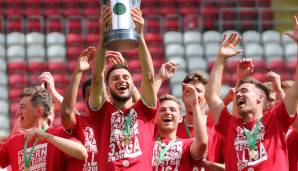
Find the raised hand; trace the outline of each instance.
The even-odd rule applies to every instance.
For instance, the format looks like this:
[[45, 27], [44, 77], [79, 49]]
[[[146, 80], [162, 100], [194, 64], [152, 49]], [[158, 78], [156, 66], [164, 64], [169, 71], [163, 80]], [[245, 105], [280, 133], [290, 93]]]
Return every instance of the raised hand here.
[[131, 12], [132, 18], [135, 24], [135, 28], [137, 32], [141, 35], [143, 35], [144, 24], [144, 20], [142, 16], [142, 11], [138, 8], [132, 8]]
[[31, 128], [31, 129], [26, 130], [26, 138], [27, 136], [29, 141], [31, 140], [35, 140], [37, 139], [41, 141], [46, 139], [48, 136], [48, 134], [39, 129], [35, 128]]
[[272, 71], [268, 72], [265, 74], [266, 79], [271, 82], [272, 82], [273, 89], [276, 90], [281, 89], [281, 82], [280, 75], [279, 75], [276, 73]]
[[45, 87], [48, 91], [53, 92], [55, 92], [56, 91], [55, 86], [55, 82], [53, 77], [51, 73], [49, 72], [43, 72], [38, 78], [39, 82], [43, 85], [46, 85], [46, 87]]
[[251, 76], [252, 75], [254, 70], [254, 66], [252, 60], [252, 58], [244, 58], [240, 60], [238, 65], [237, 68], [237, 81], [239, 81], [244, 78], [248, 76]]
[[219, 50], [219, 52], [218, 56], [226, 60], [228, 58], [236, 55], [243, 51], [244, 50], [239, 50], [235, 49], [238, 43], [240, 42], [241, 38], [238, 34], [237, 32], [233, 32], [229, 37], [230, 38], [226, 38], [226, 33], [224, 36], [221, 46]]
[[172, 77], [174, 73], [175, 73], [179, 65], [179, 64], [171, 62], [169, 62], [162, 64], [162, 65], [159, 71], [159, 76], [163, 81], [167, 80]]
[[198, 99], [198, 94], [193, 85], [184, 83], [182, 83], [182, 93], [183, 91], [182, 97], [183, 103], [187, 106], [193, 106], [197, 105], [203, 101], [202, 99]]
[[[109, 25], [110, 25], [112, 18], [112, 14], [111, 9], [106, 6], [107, 5], [103, 5], [101, 6], [100, 15], [100, 31], [101, 35], [103, 35], [107, 30]], [[102, 37], [104, 36], [100, 36]]]
[[128, 66], [127, 62], [122, 55], [121, 52], [113, 51], [106, 51], [105, 55], [108, 62], [111, 62], [114, 66], [115, 64], [119, 64], [123, 65]]
[[76, 70], [80, 72], [83, 72], [89, 69], [90, 67], [89, 63], [87, 62], [93, 59], [95, 54], [96, 49], [93, 47], [89, 47], [87, 48], [81, 52], [81, 53], [78, 59], [76, 66]]
[[297, 13], [294, 17], [294, 28], [292, 33], [285, 32], [284, 34], [288, 36], [292, 39], [297, 43], [298, 43], [298, 15]]

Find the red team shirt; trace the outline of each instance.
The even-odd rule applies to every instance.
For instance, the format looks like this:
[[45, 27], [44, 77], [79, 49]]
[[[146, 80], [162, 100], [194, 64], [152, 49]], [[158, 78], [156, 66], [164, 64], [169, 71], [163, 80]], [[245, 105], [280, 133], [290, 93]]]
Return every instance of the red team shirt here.
[[293, 129], [289, 129], [289, 131], [287, 135], [287, 145], [289, 150], [288, 154], [289, 160], [289, 171], [298, 171], [298, 133]]
[[95, 128], [100, 138], [96, 141], [101, 143], [97, 145], [100, 150], [99, 160], [100, 162], [99, 166], [99, 170], [111, 171], [114, 170], [140, 171], [141, 170], [145, 171], [153, 169], [151, 164], [153, 143], [154, 125], [154, 119], [156, 112], [157, 106], [154, 110], [148, 107], [139, 99], [131, 108], [122, 111], [125, 115], [126, 118], [129, 113], [131, 118], [130, 129], [130, 140], [129, 144], [124, 144], [125, 117], [118, 110], [115, 106], [108, 102], [104, 102], [100, 109], [96, 111], [92, 110], [89, 104], [90, 115], [91, 119], [96, 123]]
[[76, 123], [71, 130], [73, 136], [79, 139], [83, 144], [86, 148], [88, 153], [88, 157], [87, 160], [79, 160], [71, 159], [69, 160], [67, 170], [72, 171], [76, 171], [74, 170], [81, 171], [94, 171], [98, 170], [98, 155], [97, 142], [95, 136], [96, 134], [88, 117], [81, 116], [79, 115], [75, 115], [76, 119]]
[[[222, 135], [218, 132], [218, 128], [215, 124], [212, 118], [207, 116], [207, 122], [206, 122], [208, 138], [207, 158], [208, 161], [210, 161], [218, 163], [224, 163], [223, 153], [224, 145], [224, 139]], [[184, 122], [183, 122], [178, 125], [177, 136], [180, 138], [189, 138], [189, 137], [186, 130]], [[192, 170], [198, 170], [201, 168], [200, 167], [198, 162], [193, 164]], [[192, 126], [188, 126], [189, 129], [192, 137], [194, 137], [194, 130]]]
[[176, 139], [165, 154], [165, 155], [161, 163], [157, 164], [159, 154], [171, 141], [172, 140], [168, 138], [161, 139], [161, 141], [157, 140], [154, 143], [152, 160], [153, 168], [154, 171], [191, 171], [192, 165], [191, 163], [194, 161], [190, 152], [190, 147], [194, 139], [191, 138], [187, 139], [179, 139], [181, 138]]
[[288, 114], [285, 107], [284, 103], [280, 103], [277, 107], [265, 113], [261, 120], [258, 130], [256, 145], [257, 151], [256, 155], [253, 157], [249, 157], [249, 145], [243, 129], [244, 127], [251, 131], [250, 135], [252, 135], [257, 121], [250, 122], [244, 125], [241, 120], [236, 118], [229, 114], [226, 108], [222, 110], [218, 125], [219, 129], [222, 133], [225, 138], [226, 147], [225, 150], [225, 162], [226, 170], [231, 171], [242, 171], [265, 170], [288, 171], [288, 163], [287, 146], [285, 134], [293, 121], [294, 121], [295, 117], [291, 118]]
[[[70, 157], [65, 154], [53, 145], [45, 141], [38, 141], [33, 152], [30, 164], [30, 170], [33, 171], [37, 170], [56, 171], [64, 171], [66, 168], [67, 161]], [[0, 165], [3, 169], [10, 164], [12, 169], [14, 171], [24, 170], [24, 154], [25, 134], [18, 134], [11, 137], [1, 146], [0, 151]], [[49, 128], [46, 132], [53, 135], [68, 139], [77, 140], [73, 138], [66, 133], [62, 127], [57, 128]], [[34, 141], [33, 140], [28, 143], [27, 156], [29, 156], [29, 153]]]

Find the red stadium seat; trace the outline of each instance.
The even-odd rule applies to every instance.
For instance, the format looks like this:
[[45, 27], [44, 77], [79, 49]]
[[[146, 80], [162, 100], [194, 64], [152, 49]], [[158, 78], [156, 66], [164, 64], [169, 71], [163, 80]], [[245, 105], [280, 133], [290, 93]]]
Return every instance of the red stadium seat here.
[[28, 64], [28, 71], [31, 73], [42, 73], [43, 71], [47, 71], [48, 68], [47, 63], [43, 62], [32, 62]]
[[19, 121], [16, 120], [17, 116], [17, 111], [19, 108], [18, 98], [21, 93], [22, 93], [22, 88], [21, 91], [14, 97], [16, 98], [10, 99], [9, 112], [10, 110], [11, 124], [12, 124]]
[[23, 91], [23, 87], [21, 88], [10, 88], [9, 91], [9, 96], [8, 94], [10, 102], [17, 101], [18, 101], [19, 94], [20, 95]]
[[41, 6], [42, 2], [41, 0], [31, 0], [29, 1], [25, 1], [25, 10], [24, 12], [26, 16], [39, 16], [43, 15], [43, 11]]
[[241, 1], [237, 1], [239, 2], [239, 6], [242, 7], [255, 7], [256, 3], [255, 4], [256, 0], [239, 0]]
[[27, 67], [26, 63], [22, 62], [9, 62], [8, 65], [8, 71], [10, 74], [19, 73], [23, 73], [27, 71]]
[[67, 66], [68, 64], [64, 62], [57, 62], [53, 61], [48, 63], [48, 68], [51, 73], [64, 73], [68, 71]]
[[254, 71], [257, 72], [266, 72], [267, 71], [267, 67], [265, 61], [261, 60], [254, 60], [253, 58]]
[[86, 1], [82, 1], [82, 7], [83, 5], [82, 11], [83, 9], [82, 13], [85, 17], [92, 16], [97, 16], [95, 17], [99, 18], [100, 5], [98, 0], [90, 0]]
[[67, 36], [67, 40], [66, 41], [68, 46], [81, 46], [79, 47], [83, 46], [84, 41], [82, 35], [78, 34], [69, 33]]
[[180, 24], [181, 20], [180, 16], [176, 15], [169, 15], [165, 17], [164, 20], [165, 20], [164, 23], [166, 33], [168, 31], [179, 31], [181, 30], [180, 27], [181, 29]]
[[283, 60], [269, 60], [271, 61], [267, 61], [267, 66], [269, 70], [273, 70], [276, 71], [281, 72], [286, 70], [286, 62]]
[[10, 1], [6, 3], [6, 10], [5, 14], [8, 16], [21, 16], [23, 15], [23, 11], [22, 4], [23, 0], [10, 0]]
[[257, 0], [257, 3], [259, 7], [267, 7], [271, 8], [271, 6], [272, 0]]
[[68, 77], [66, 73], [53, 73], [52, 76], [53, 76], [55, 80], [55, 84], [57, 88], [60, 88], [65, 89], [65, 88], [68, 84], [69, 82]]
[[204, 8], [203, 6], [202, 12], [202, 16], [201, 14], [203, 21], [204, 25], [204, 29], [207, 30], [214, 29], [216, 25], [218, 11], [216, 7], [212, 6], [205, 6]]
[[231, 60], [233, 61], [228, 61], [226, 65], [226, 69], [230, 72], [232, 73], [236, 73], [237, 71], [237, 67], [239, 63], [239, 61]]
[[9, 87], [14, 88], [23, 88], [28, 86], [28, 81], [26, 73], [22, 73], [24, 74], [10, 74], [8, 79]]
[[45, 11], [44, 9], [45, 16], [60, 16], [62, 15], [61, 6], [62, 4], [61, 0], [44, 0]]
[[86, 19], [87, 31], [87, 33], [99, 33], [100, 29], [99, 31], [99, 21], [98, 17], [94, 16], [89, 17], [91, 16], [87, 17]]
[[160, 6], [159, 11], [160, 14], [164, 16], [169, 15], [173, 15], [177, 14], [177, 8], [175, 2], [174, 4], [170, 3], [172, 4], [167, 4]]
[[162, 22], [161, 21], [161, 17], [159, 16], [153, 15], [155, 16], [149, 16], [145, 18], [145, 28], [147, 33], [150, 32], [160, 33], [161, 29]]
[[12, 15], [12, 16], [7, 18], [7, 31], [10, 32], [24, 32], [24, 22], [22, 17], [20, 16], [16, 16]]
[[265, 76], [265, 72], [254, 72], [253, 77], [262, 82], [265, 82], [266, 80]]
[[99, 38], [99, 33], [89, 33], [88, 35], [87, 33], [85, 40], [86, 38], [86, 46], [93, 46], [97, 45]]
[[1, 15], [0, 18], [0, 32], [4, 32], [5, 30], [4, 25], [5, 27], [4, 20], [4, 19]]
[[147, 33], [146, 35], [145, 33], [146, 44], [147, 42], [148, 46], [163, 46], [163, 40], [160, 34], [158, 33]]
[[63, 0], [64, 12], [64, 14], [66, 17], [73, 16], [81, 15], [81, 0]]
[[156, 6], [145, 6], [141, 8], [142, 10], [142, 11], [143, 16], [147, 17], [145, 16], [151, 16], [149, 15], [156, 14], [154, 15], [159, 14], [159, 11], [157, 7], [156, 8], [157, 4]]
[[199, 5], [197, 4], [196, 0], [182, 0], [184, 1], [180, 1], [176, 2], [178, 3], [179, 10], [179, 14], [183, 16], [188, 15], [194, 14], [198, 14], [199, 9]]
[[149, 47], [149, 50], [151, 54], [153, 60], [154, 58], [154, 60], [157, 59], [164, 58], [165, 54], [164, 56], [164, 48], [161, 46], [157, 47], [159, 46], [152, 46], [154, 47]]
[[45, 30], [49, 33], [50, 32], [64, 32], [63, 28], [64, 28], [63, 24], [64, 22], [62, 18], [63, 17], [57, 16], [50, 16], [52, 17], [48, 17], [46, 23], [47, 26], [46, 27], [47, 29]]
[[67, 49], [67, 55], [68, 61], [77, 61], [78, 58], [83, 48], [81, 45], [81, 47], [79, 46], [69, 46]]
[[141, 67], [140, 65], [140, 61], [137, 59], [130, 59], [129, 61], [128, 59], [128, 64], [129, 68], [130, 68], [135, 71], [135, 70], [140, 71]]
[[139, 73], [133, 73], [133, 79], [136, 86], [140, 85], [142, 80], [143, 80], [143, 75], [142, 74], [138, 72]]
[[30, 16], [32, 17], [27, 17], [26, 28], [27, 32], [43, 32], [43, 25], [44, 25], [42, 21], [42, 18], [38, 16]]
[[68, 17], [67, 20], [67, 24], [66, 22], [67, 28], [67, 33], [72, 33], [81, 34], [82, 32], [82, 20], [81, 16], [71, 16], [73, 17]]
[[229, 73], [225, 72], [224, 73], [222, 79], [222, 83], [226, 85], [231, 85], [231, 82], [230, 77], [231, 77]]

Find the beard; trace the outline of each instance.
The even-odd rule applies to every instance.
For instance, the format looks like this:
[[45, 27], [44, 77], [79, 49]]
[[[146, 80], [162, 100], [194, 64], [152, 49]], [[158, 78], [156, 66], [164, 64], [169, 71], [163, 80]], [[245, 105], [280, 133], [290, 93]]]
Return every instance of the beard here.
[[115, 101], [124, 102], [128, 101], [132, 96], [133, 92], [133, 90], [129, 90], [129, 93], [126, 95], [121, 95], [123, 96], [116, 95], [118, 94], [114, 91], [110, 91], [112, 97]]

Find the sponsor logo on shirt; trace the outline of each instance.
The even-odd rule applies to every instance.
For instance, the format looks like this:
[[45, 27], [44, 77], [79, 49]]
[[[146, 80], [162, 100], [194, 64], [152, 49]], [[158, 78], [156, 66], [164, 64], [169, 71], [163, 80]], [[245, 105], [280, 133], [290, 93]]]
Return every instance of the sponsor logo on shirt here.
[[[255, 165], [264, 161], [267, 160], [267, 152], [264, 146], [264, 142], [265, 128], [261, 121], [259, 128], [257, 136], [255, 152], [253, 156], [250, 152], [250, 148], [243, 128], [239, 126], [236, 129], [237, 134], [234, 142], [234, 146], [236, 153], [238, 170], [241, 170], [247, 167], [249, 167]], [[253, 129], [254, 131], [256, 125], [251, 129], [250, 134], [252, 138], [253, 136]]]
[[139, 132], [138, 131], [137, 112], [133, 109], [130, 109], [129, 113], [131, 118], [130, 127], [130, 131], [129, 142], [127, 145], [125, 142], [125, 119], [123, 115], [118, 111], [112, 113], [111, 118], [111, 128], [110, 141], [108, 157], [108, 162], [110, 162], [120, 160], [126, 158], [134, 158], [143, 154], [142, 153], [139, 143], [138, 136]]
[[[47, 154], [47, 149], [48, 143], [43, 143], [45, 144], [40, 144], [36, 145], [34, 151], [33, 151], [30, 163], [30, 171], [44, 171], [46, 170]], [[18, 162], [19, 170], [21, 171], [25, 169], [24, 158], [24, 150], [20, 150], [19, 152], [18, 150]], [[30, 148], [28, 148], [26, 154], [28, 158], [29, 156], [29, 154], [32, 147]]]
[[98, 152], [97, 149], [96, 142], [93, 129], [89, 127], [85, 127], [83, 131], [85, 136], [85, 142], [84, 146], [86, 147], [88, 154], [89, 152], [88, 160], [85, 161], [83, 171], [87, 171], [98, 170], [98, 164], [95, 158], [95, 154]]
[[179, 165], [180, 165], [180, 161], [182, 157], [182, 151], [183, 144], [182, 146], [182, 141], [175, 141], [173, 145], [166, 153], [161, 163], [158, 163], [158, 160], [160, 152], [168, 145], [164, 143], [159, 142], [161, 141], [156, 141], [154, 145], [153, 152], [153, 165], [155, 165], [155, 169], [153, 170], [158, 171], [158, 170], [163, 171], [178, 171]]

